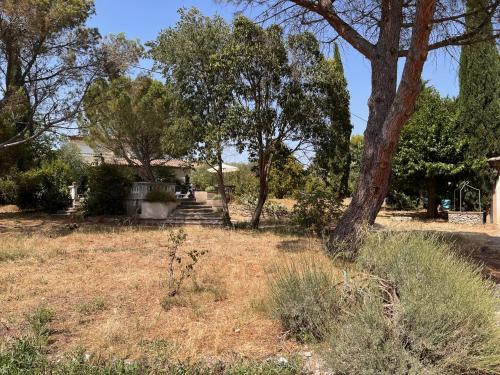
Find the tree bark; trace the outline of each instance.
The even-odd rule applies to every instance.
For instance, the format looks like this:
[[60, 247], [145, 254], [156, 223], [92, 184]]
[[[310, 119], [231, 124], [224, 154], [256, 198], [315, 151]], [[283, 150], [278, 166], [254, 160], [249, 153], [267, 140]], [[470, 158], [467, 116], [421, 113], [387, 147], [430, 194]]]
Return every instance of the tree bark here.
[[217, 171], [219, 194], [221, 195], [223, 214], [222, 221], [223, 219], [223, 225], [228, 226], [232, 225], [231, 221], [229, 208], [228, 203], [228, 198], [226, 192], [223, 171], [223, 166], [222, 153], [218, 151], [217, 158]]
[[269, 176], [272, 160], [272, 156], [266, 157], [263, 156], [259, 158], [259, 193], [257, 203], [254, 211], [252, 216], [251, 225], [251, 229], [258, 229], [260, 224], [260, 220], [266, 200], [267, 200], [269, 187]]
[[[420, 77], [427, 54], [431, 22], [436, 0], [417, 0], [417, 8], [411, 42], [399, 87], [397, 89], [397, 64], [400, 34], [403, 20], [402, 10], [403, 6], [401, 1], [382, 1], [382, 16], [380, 36], [374, 55], [371, 59], [372, 75], [372, 90], [369, 102], [369, 119], [364, 136], [365, 142], [359, 181], [352, 201], [329, 238], [328, 245], [330, 251], [335, 252], [339, 241], [357, 243], [359, 230], [364, 226], [373, 224], [389, 188], [389, 182], [393, 158], [401, 130], [412, 112], [418, 94], [421, 88]], [[352, 250], [356, 250], [355, 245]]]

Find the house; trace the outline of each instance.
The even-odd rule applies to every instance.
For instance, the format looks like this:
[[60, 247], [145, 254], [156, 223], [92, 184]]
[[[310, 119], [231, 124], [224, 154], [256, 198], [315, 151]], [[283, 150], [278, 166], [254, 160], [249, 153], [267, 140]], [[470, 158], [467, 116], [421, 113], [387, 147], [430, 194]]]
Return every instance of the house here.
[[500, 224], [500, 156], [499, 156], [488, 159], [489, 164], [495, 169], [497, 170], [497, 175], [495, 183], [493, 187], [492, 206], [492, 213], [493, 223]]
[[[67, 136], [69, 143], [76, 146], [83, 161], [90, 163], [94, 163], [102, 160], [108, 164], [118, 165], [132, 168], [125, 158], [116, 156], [113, 152], [98, 143], [91, 145], [85, 137], [81, 136]], [[181, 184], [185, 184], [189, 183], [189, 174], [193, 168], [190, 164], [182, 160], [176, 159], [159, 159], [151, 161], [152, 166], [157, 167], [165, 167], [172, 175], [175, 181]]]

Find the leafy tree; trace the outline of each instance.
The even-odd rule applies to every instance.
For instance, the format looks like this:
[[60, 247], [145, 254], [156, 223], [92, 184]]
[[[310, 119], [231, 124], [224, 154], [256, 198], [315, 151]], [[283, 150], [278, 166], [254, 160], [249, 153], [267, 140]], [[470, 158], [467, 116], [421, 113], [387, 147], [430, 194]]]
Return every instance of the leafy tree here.
[[156, 176], [152, 164], [153, 160], [181, 156], [189, 150], [189, 143], [182, 138], [182, 132], [177, 132], [178, 128], [175, 111], [175, 96], [167, 86], [148, 77], [142, 76], [133, 80], [127, 77], [116, 78], [110, 81], [100, 80], [91, 87], [85, 101], [85, 117], [83, 123], [83, 129], [89, 136], [92, 141], [97, 141], [116, 155], [125, 158], [130, 166], [137, 167], [142, 177], [149, 181], [156, 181]]
[[[389, 188], [392, 161], [397, 148], [400, 132], [410, 116], [421, 88], [421, 73], [429, 51], [449, 46], [471, 44], [492, 38], [480, 27], [465, 30], [463, 26], [468, 13], [462, 1], [446, 0], [427, 0], [409, 1], [393, 0], [383, 1], [319, 0], [227, 0], [238, 4], [263, 6], [262, 19], [278, 19], [295, 26], [306, 27], [332, 39], [341, 38], [367, 59], [371, 65], [371, 95], [368, 102], [369, 112], [360, 176], [352, 201], [330, 237], [330, 248], [334, 250], [337, 239], [356, 238], [362, 224], [373, 224]], [[498, 17], [500, 2], [487, 0], [483, 11], [476, 14], [481, 18], [480, 25], [493, 17]], [[398, 75], [398, 62], [405, 57], [402, 74]], [[498, 30], [492, 37], [499, 37]]]
[[417, 100], [415, 111], [402, 132], [398, 150], [394, 160], [393, 170], [395, 177], [395, 185], [414, 192], [421, 190], [427, 192], [428, 202], [428, 217], [437, 217], [438, 213], [437, 208], [439, 195], [448, 189], [448, 182], [454, 181], [455, 177], [464, 171], [464, 149], [465, 143], [455, 125], [457, 114], [455, 101], [448, 98], [441, 98], [438, 92], [433, 87], [425, 87]]
[[277, 152], [270, 172], [269, 181], [269, 190], [270, 194], [279, 199], [295, 196], [297, 192], [303, 189], [306, 178], [306, 173], [302, 164], [297, 159], [286, 145], [282, 145]]
[[350, 139], [352, 128], [350, 117], [349, 102], [350, 98], [338, 47], [335, 43], [334, 56], [332, 60], [323, 60], [316, 75], [316, 88], [319, 94], [317, 100], [320, 109], [326, 121], [322, 122], [314, 131], [313, 135], [315, 150], [314, 164], [318, 174], [339, 198], [347, 196], [349, 191], [350, 155]]
[[307, 85], [311, 67], [317, 66], [322, 58], [317, 40], [309, 33], [290, 36], [286, 39], [281, 28], [275, 25], [264, 28], [243, 17], [237, 17], [234, 22], [234, 41], [232, 47], [238, 73], [238, 100], [242, 107], [238, 111], [238, 145], [240, 149], [248, 149], [251, 160], [256, 162], [259, 181], [258, 200], [252, 216], [252, 228], [258, 228], [262, 211], [269, 193], [269, 181], [274, 159], [279, 148], [284, 143], [294, 144], [293, 152], [303, 145], [311, 129], [319, 120], [312, 91]]
[[231, 113], [235, 103], [234, 96], [235, 83], [233, 59], [227, 53], [227, 47], [231, 37], [231, 30], [224, 20], [217, 16], [212, 18], [204, 16], [195, 8], [190, 10], [180, 9], [180, 20], [175, 27], [162, 31], [156, 41], [149, 44], [151, 48], [150, 54], [158, 66], [163, 69], [164, 77], [171, 83], [182, 98], [189, 124], [191, 124], [190, 133], [196, 141], [194, 155], [198, 160], [211, 166], [217, 171], [219, 190], [223, 204], [223, 219], [226, 224], [230, 224], [230, 217], [223, 173], [223, 151], [232, 138], [233, 119]]
[[[126, 49], [137, 52], [128, 54], [117, 53], [112, 56], [108, 51], [123, 45], [123, 38], [101, 39], [97, 30], [85, 26], [86, 22], [94, 12], [93, 0], [5, 0], [0, 3], [0, 81], [3, 85], [2, 96], [0, 100], [0, 151], [28, 142], [50, 131], [55, 131], [70, 126], [80, 111], [85, 92], [96, 77], [105, 76], [113, 65], [116, 70], [128, 67], [128, 63], [136, 61], [138, 56], [138, 50], [134, 43], [128, 44]], [[24, 149], [18, 147], [18, 152], [22, 153]]]

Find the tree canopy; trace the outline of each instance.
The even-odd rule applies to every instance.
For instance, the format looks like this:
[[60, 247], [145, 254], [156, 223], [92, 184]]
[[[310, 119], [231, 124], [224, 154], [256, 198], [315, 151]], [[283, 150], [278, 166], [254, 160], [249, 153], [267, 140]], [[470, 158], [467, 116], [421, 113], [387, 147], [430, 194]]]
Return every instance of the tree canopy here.
[[85, 116], [83, 122], [83, 132], [89, 136], [91, 140], [103, 145], [116, 155], [125, 158], [129, 165], [139, 168], [142, 177], [149, 181], [156, 180], [152, 161], [158, 159], [165, 159], [182, 156], [187, 153], [190, 147], [189, 140], [182, 139], [183, 132], [177, 131], [179, 126], [175, 107], [177, 99], [172, 91], [162, 83], [145, 76], [140, 76], [134, 80], [127, 77], [121, 77], [110, 81], [100, 80], [91, 87], [85, 100]]
[[395, 180], [392, 184], [402, 188], [407, 191], [417, 193], [421, 190], [426, 192], [428, 197], [428, 213], [430, 217], [437, 217], [438, 196], [449, 189], [448, 183], [455, 187], [455, 177], [463, 172], [465, 168], [464, 161], [464, 150], [466, 142], [456, 130], [457, 107], [455, 101], [449, 98], [441, 98], [438, 92], [433, 87], [425, 87], [418, 98], [415, 111], [403, 129], [397, 152], [395, 156], [393, 169]]
[[[124, 37], [113, 37], [103, 40], [96, 29], [86, 27], [86, 22], [94, 12], [93, 0], [5, 0], [0, 3], [0, 81], [3, 87], [3, 95], [0, 99], [0, 150], [24, 143], [49, 131], [57, 131], [67, 128], [80, 112], [84, 94], [96, 77], [104, 76], [112, 70], [116, 71], [128, 68], [130, 62], [136, 61], [140, 53], [140, 49], [136, 42], [125, 42]], [[110, 54], [111, 49], [120, 47], [130, 53]]]

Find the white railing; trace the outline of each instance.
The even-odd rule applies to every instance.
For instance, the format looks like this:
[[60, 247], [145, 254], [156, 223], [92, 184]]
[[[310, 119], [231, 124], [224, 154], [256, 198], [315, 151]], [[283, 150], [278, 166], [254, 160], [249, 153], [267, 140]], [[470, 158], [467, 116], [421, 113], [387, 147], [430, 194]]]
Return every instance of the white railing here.
[[128, 199], [135, 200], [144, 200], [149, 191], [156, 190], [160, 190], [173, 193], [175, 194], [175, 183], [149, 182], [134, 182], [131, 189]]

